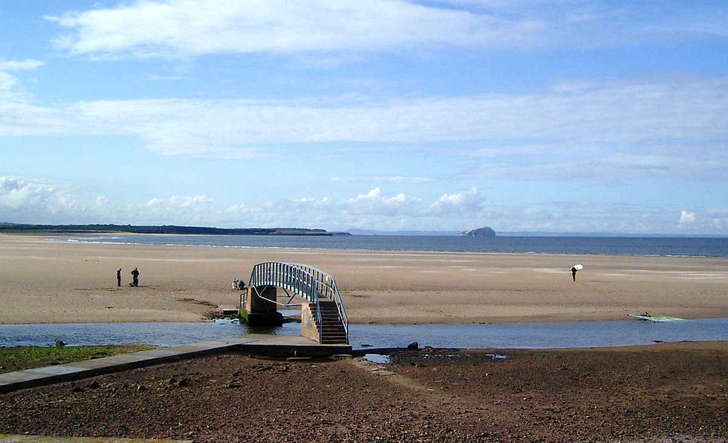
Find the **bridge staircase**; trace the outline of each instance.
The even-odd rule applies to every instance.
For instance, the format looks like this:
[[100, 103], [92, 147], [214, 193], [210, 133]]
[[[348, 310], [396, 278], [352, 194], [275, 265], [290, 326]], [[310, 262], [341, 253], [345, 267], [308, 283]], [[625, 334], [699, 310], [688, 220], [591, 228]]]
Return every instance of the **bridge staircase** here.
[[[348, 344], [347, 332], [343, 323], [339, 315], [338, 308], [334, 301], [319, 301], [320, 312], [321, 316], [320, 325], [315, 316], [314, 321], [318, 330], [320, 331], [320, 344]], [[309, 307], [313, 313], [316, 308], [314, 303], [309, 303]]]

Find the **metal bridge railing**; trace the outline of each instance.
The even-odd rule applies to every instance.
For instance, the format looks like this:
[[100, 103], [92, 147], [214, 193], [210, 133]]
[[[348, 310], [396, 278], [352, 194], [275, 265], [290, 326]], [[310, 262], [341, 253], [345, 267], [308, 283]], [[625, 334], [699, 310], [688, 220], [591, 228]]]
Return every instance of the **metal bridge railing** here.
[[340, 320], [348, 338], [348, 318], [335, 279], [329, 274], [321, 270], [304, 264], [275, 262], [263, 262], [254, 266], [249, 283], [250, 287], [277, 286], [302, 297], [316, 306], [316, 316], [318, 324], [322, 325], [319, 299], [333, 300], [336, 304]]

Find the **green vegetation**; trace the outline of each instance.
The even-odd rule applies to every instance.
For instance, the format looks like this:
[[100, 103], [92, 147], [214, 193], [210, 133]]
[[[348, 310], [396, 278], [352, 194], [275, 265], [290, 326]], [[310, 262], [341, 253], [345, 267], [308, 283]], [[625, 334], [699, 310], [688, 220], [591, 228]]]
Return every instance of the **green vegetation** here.
[[69, 346], [47, 347], [0, 347], [0, 373], [10, 372], [87, 360], [122, 354], [154, 349], [154, 346], [144, 345], [125, 345], [123, 346]]

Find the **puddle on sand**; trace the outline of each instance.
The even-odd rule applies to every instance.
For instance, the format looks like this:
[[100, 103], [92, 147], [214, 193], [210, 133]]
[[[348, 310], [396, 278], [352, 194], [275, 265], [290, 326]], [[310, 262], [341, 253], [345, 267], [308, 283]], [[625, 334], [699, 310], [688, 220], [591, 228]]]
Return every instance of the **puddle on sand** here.
[[386, 354], [365, 354], [363, 357], [364, 359], [373, 363], [382, 364], [389, 364], [391, 363], [390, 356]]

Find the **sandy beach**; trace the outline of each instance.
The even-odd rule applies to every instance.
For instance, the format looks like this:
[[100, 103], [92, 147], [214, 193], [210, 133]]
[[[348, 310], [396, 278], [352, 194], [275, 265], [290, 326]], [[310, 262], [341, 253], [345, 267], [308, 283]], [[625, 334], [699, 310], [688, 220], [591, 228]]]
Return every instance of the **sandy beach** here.
[[[669, 257], [582, 256], [537, 254], [412, 253], [327, 250], [226, 248], [95, 244], [48, 241], [49, 236], [0, 235], [0, 323], [118, 322], [139, 321], [202, 321], [220, 306], [238, 304], [240, 292], [231, 290], [231, 281], [236, 278], [248, 279], [253, 266], [262, 261], [300, 262], [323, 270], [335, 276], [352, 323], [451, 323], [622, 320], [629, 313], [649, 312], [686, 318], [728, 317], [728, 259]], [[130, 287], [131, 272], [136, 266], [140, 272], [140, 287]], [[576, 262], [585, 266], [573, 282], [569, 269]], [[117, 286], [116, 270], [122, 268], [122, 286]]]

